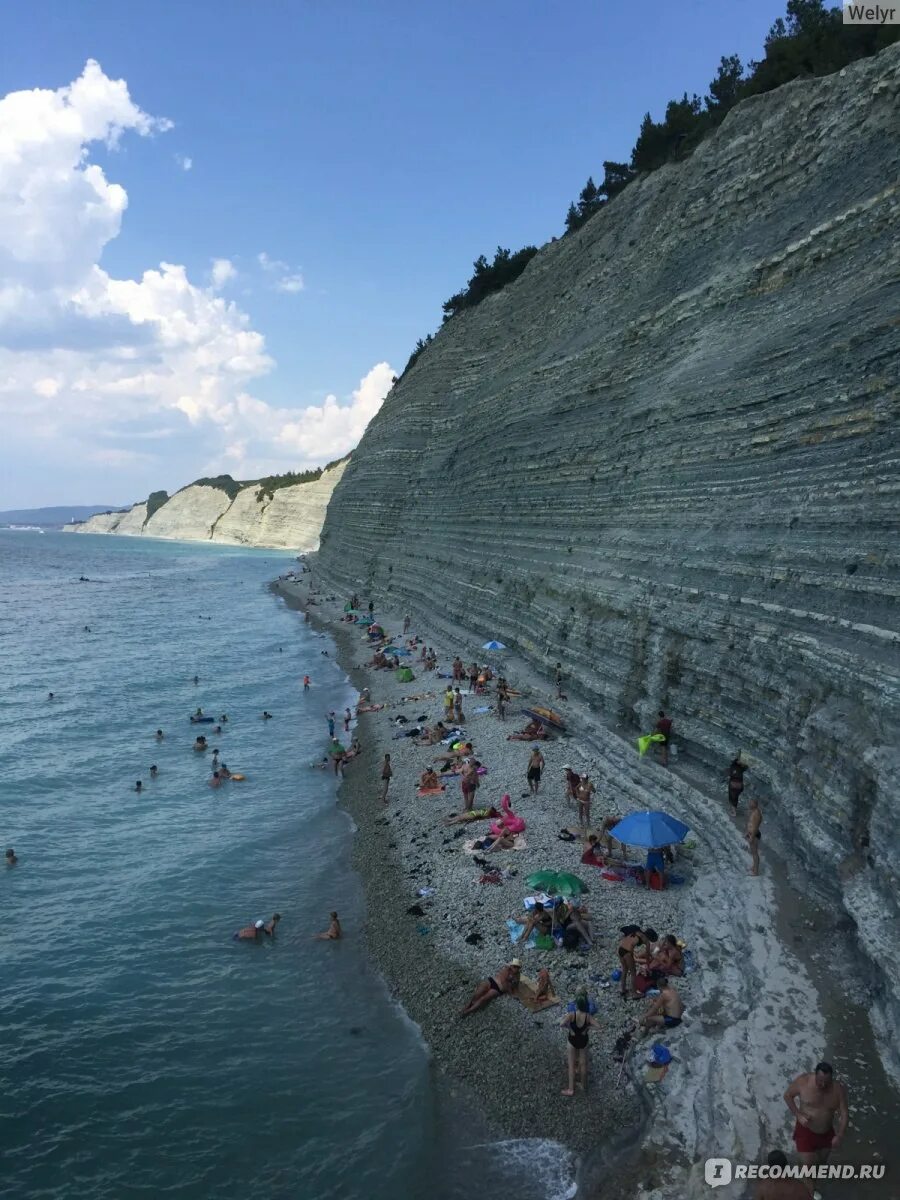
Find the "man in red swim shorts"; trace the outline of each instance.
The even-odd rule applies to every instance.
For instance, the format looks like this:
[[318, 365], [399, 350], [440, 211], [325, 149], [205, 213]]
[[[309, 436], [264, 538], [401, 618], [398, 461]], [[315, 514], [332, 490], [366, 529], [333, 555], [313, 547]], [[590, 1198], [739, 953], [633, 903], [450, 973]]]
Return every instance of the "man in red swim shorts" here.
[[783, 1096], [796, 1121], [793, 1137], [801, 1163], [805, 1165], [825, 1164], [831, 1150], [838, 1147], [845, 1134], [849, 1119], [847, 1088], [844, 1084], [834, 1079], [833, 1068], [828, 1062], [819, 1062], [814, 1072], [798, 1076], [790, 1085]]

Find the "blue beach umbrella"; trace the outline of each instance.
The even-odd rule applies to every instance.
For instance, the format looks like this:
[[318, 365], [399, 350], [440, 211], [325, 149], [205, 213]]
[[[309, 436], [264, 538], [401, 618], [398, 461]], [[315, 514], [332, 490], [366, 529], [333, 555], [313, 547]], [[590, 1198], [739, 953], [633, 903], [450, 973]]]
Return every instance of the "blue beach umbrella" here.
[[609, 831], [611, 837], [624, 844], [652, 849], [682, 842], [690, 831], [688, 826], [665, 812], [657, 811], [645, 811], [630, 814]]
[[506, 647], [503, 643], [496, 640], [491, 640], [482, 645], [482, 649], [486, 651], [502, 651], [506, 649]]

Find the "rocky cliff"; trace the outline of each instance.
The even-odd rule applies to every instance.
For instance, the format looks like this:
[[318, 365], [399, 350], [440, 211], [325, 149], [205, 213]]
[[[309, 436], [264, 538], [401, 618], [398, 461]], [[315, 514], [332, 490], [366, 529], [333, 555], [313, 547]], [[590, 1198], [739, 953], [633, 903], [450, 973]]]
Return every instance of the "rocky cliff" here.
[[273, 493], [260, 495], [260, 484], [252, 483], [242, 487], [233, 498], [220, 487], [197, 484], [190, 485], [169, 498], [147, 518], [147, 502], [137, 504], [125, 512], [99, 514], [82, 523], [64, 526], [68, 532], [148, 536], [176, 540], [197, 540], [308, 551], [316, 548], [330, 497], [346, 466], [346, 460], [324, 472], [318, 480], [277, 489]]
[[543, 248], [516, 282], [449, 322], [393, 390], [363, 438], [329, 504], [317, 569], [341, 589], [359, 584], [471, 631], [473, 643], [497, 636], [545, 667], [562, 660], [572, 689], [593, 701], [600, 722], [630, 731], [649, 728], [659, 706], [673, 714], [683, 760], [720, 778], [738, 747], [747, 754], [770, 834], [807, 867], [872, 957], [868, 991], [880, 1023], [900, 1032], [898, 989], [897, 827], [900, 820], [900, 436], [898, 430], [900, 227], [900, 46], [825, 79], [798, 82], [740, 104], [688, 160], [639, 179], [579, 231]]

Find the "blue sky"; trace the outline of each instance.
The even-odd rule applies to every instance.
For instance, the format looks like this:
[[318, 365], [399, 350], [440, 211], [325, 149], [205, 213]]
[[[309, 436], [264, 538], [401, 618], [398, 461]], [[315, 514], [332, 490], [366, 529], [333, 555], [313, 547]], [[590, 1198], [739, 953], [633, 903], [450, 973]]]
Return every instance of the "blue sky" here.
[[[164, 361], [169, 378], [186, 368], [184, 354], [171, 355], [172, 335], [147, 349], [161, 328], [158, 311], [141, 325], [142, 295], [94, 296], [87, 311], [69, 271], [79, 329], [65, 333], [67, 354], [52, 354], [63, 318], [44, 314], [55, 250], [38, 249], [26, 272], [43, 351], [3, 341], [24, 382], [13, 401], [14, 457], [0, 493], [0, 505], [133, 500], [157, 485], [172, 489], [217, 466], [236, 474], [323, 461], [348, 448], [378, 404], [389, 367], [401, 370], [417, 337], [439, 326], [441, 302], [463, 285], [478, 253], [545, 241], [561, 231], [566, 207], [604, 158], [627, 159], [644, 111], [659, 115], [670, 97], [705, 88], [723, 53], [759, 58], [766, 30], [784, 8], [777, 0], [552, 4], [545, 2], [341, 3], [324, 0], [131, 0], [121, 3], [39, 0], [6, 6], [0, 16], [0, 95], [32, 89], [54, 92], [79, 79], [89, 58], [97, 61], [107, 81], [124, 80], [134, 109], [172, 123], [143, 130], [136, 116], [120, 117], [113, 94], [104, 95], [106, 131], [122, 126], [116, 149], [90, 139], [86, 157], [127, 192], [127, 207], [97, 239], [95, 262], [111, 280], [137, 280], [163, 262], [184, 267], [189, 288], [208, 289], [212, 260], [227, 259], [235, 272], [216, 292], [222, 333], [191, 333], [194, 348], [207, 335], [220, 345], [240, 320], [258, 336], [236, 382], [216, 377], [198, 402], [130, 384], [124, 406], [113, 369], [93, 348], [88, 372], [70, 346], [80, 336], [116, 343], [116, 321], [138, 329], [143, 346], [129, 360]], [[41, 219], [75, 228], [67, 206], [55, 200]], [[179, 292], [194, 311], [200, 299], [170, 278], [166, 304]], [[206, 386], [200, 374], [190, 375], [185, 392]], [[303, 290], [278, 290], [301, 274]]]

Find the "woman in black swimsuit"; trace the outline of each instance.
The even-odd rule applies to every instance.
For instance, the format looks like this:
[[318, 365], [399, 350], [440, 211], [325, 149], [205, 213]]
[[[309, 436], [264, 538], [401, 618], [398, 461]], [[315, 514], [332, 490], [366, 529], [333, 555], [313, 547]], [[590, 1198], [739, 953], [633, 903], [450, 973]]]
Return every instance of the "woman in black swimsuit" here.
[[586, 1091], [587, 1083], [588, 1059], [587, 1051], [589, 1029], [599, 1027], [590, 1014], [587, 997], [580, 994], [576, 999], [574, 1012], [568, 1013], [561, 1022], [561, 1026], [568, 1029], [567, 1061], [568, 1065], [568, 1088], [561, 1091], [566, 1097], [575, 1095], [576, 1072], [580, 1077], [582, 1089]]

